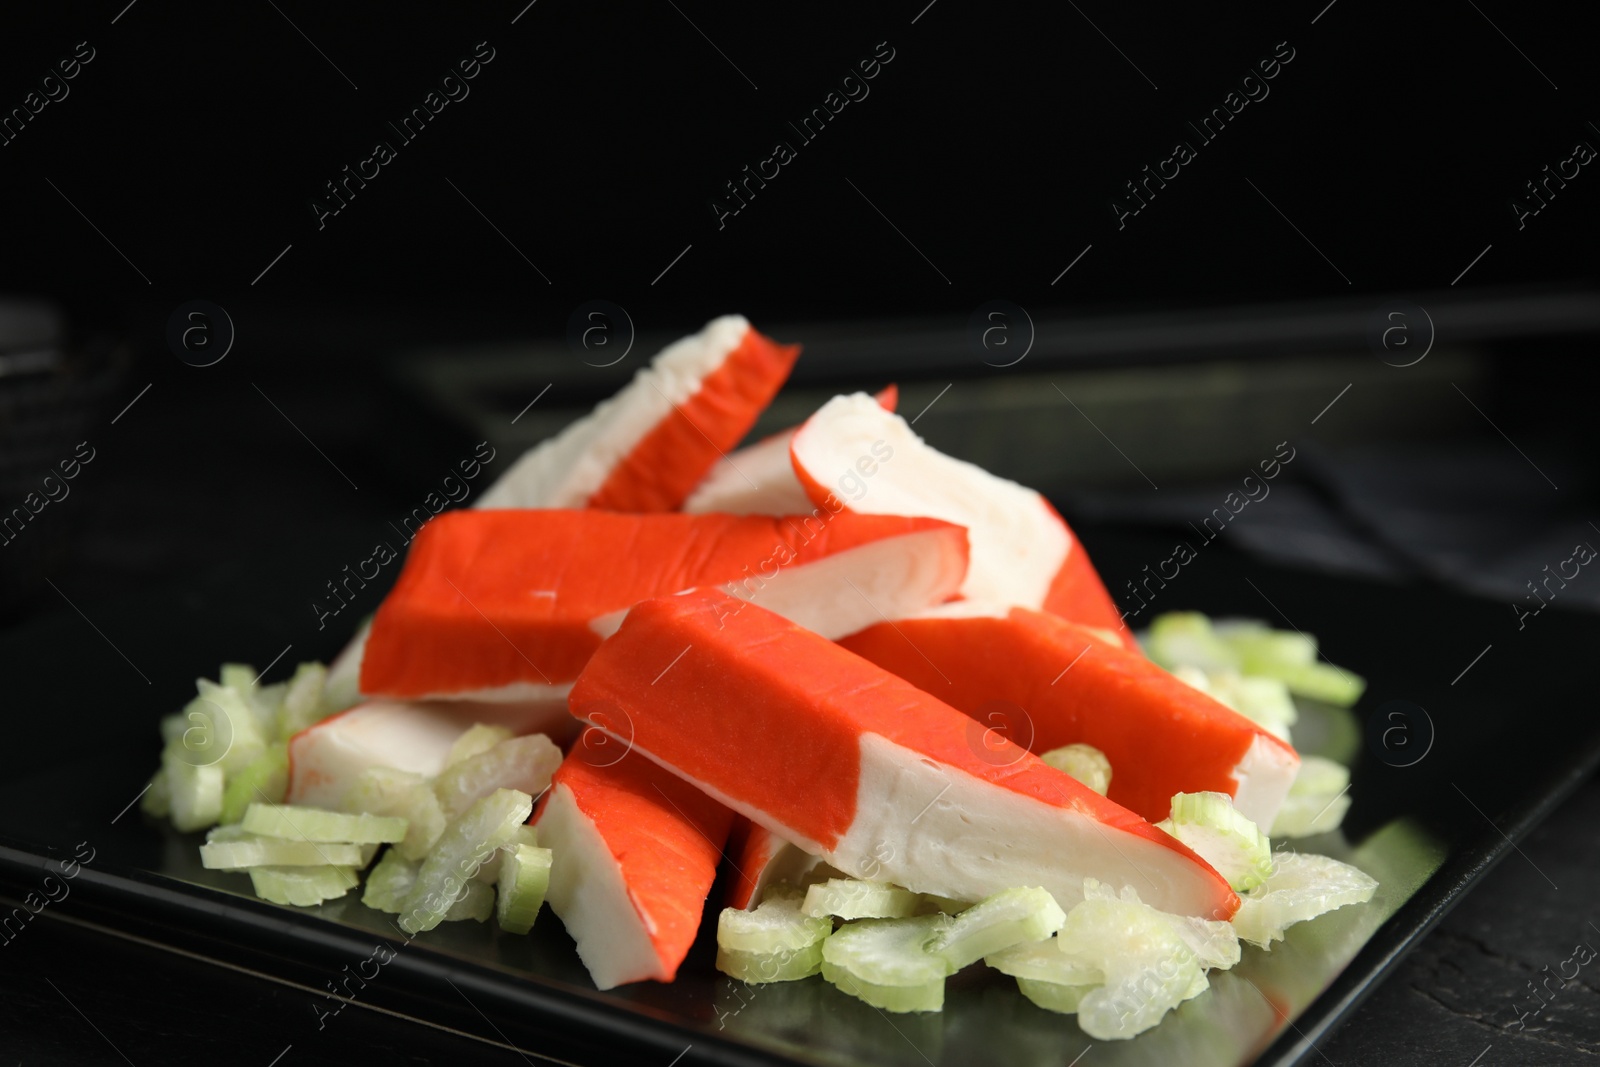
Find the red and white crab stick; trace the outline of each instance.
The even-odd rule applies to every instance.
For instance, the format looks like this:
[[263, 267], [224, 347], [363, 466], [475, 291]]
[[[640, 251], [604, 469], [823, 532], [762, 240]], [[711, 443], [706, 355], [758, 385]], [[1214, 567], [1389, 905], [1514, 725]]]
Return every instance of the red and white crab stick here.
[[882, 618], [879, 612], [906, 613], [939, 603], [956, 592], [966, 571], [966, 531], [936, 519], [857, 515], [789, 517], [619, 513], [589, 510], [451, 511], [427, 523], [414, 540], [400, 577], [374, 617], [361, 666], [360, 690], [392, 697], [527, 700], [560, 697], [625, 611], [639, 600], [701, 586], [721, 586], [830, 636], [843, 636]]
[[[797, 426], [774, 434], [721, 458], [682, 506], [685, 512], [783, 515], [806, 513], [814, 507], [794, 471], [790, 456], [790, 446]], [[898, 400], [898, 387], [892, 383], [875, 395], [876, 403], [893, 413]]]
[[1045, 610], [1107, 631], [1131, 646], [1131, 635], [1083, 548], [1054, 508], [1037, 492], [927, 446], [902, 417], [886, 410], [869, 396], [861, 393], [833, 398], [801, 426], [791, 441], [791, 465], [810, 498], [817, 505], [860, 513], [925, 515], [958, 523], [970, 529], [971, 563], [961, 594], [970, 604], [949, 609], [957, 612], [1001, 614], [1013, 606]]
[[1220, 875], [1174, 838], [1002, 738], [994, 744], [968, 716], [828, 640], [755, 606], [743, 606], [718, 591], [698, 591], [642, 602], [592, 657], [569, 697], [573, 713], [657, 761], [730, 808], [854, 877], [873, 877], [953, 899], [976, 900], [1010, 886], [1043, 886], [1065, 907], [1082, 899], [1085, 877], [1116, 887], [1135, 885], [1144, 900], [1165, 911], [1226, 919], [1239, 902]]
[[981, 724], [1038, 753], [1080, 742], [1104, 751], [1112, 766], [1109, 798], [1150, 820], [1166, 819], [1175, 792], [1217, 791], [1231, 795], [1237, 808], [1267, 832], [1296, 775], [1300, 760], [1294, 749], [1252, 722], [1132, 651], [1103, 638], [1100, 633], [1042, 612], [1014, 609], [1002, 617], [920, 618], [873, 626], [840, 641], [846, 647], [974, 717]]
[[675, 511], [721, 456], [735, 448], [785, 381], [800, 350], [798, 345], [779, 345], [754, 330], [741, 315], [716, 318], [700, 331], [665, 348], [629, 384], [586, 416], [523, 455], [476, 503], [479, 508], [592, 508], [644, 512]]
[[589, 728], [575, 742], [535, 815], [540, 844], [554, 853], [546, 899], [571, 934], [596, 986], [602, 990], [644, 979], [670, 982], [694, 941], [733, 818], [730, 811], [689, 784], [598, 731]]

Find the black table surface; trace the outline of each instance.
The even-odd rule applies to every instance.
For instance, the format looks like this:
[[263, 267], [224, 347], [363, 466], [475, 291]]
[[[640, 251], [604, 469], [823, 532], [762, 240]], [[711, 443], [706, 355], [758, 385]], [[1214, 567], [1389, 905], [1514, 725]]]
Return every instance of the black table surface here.
[[[65, 643], [57, 663], [6, 666], [8, 672], [84, 670], [108, 675], [107, 690], [180, 704], [190, 677], [227, 658], [265, 662], [292, 639], [291, 660], [327, 655], [339, 647], [334, 628], [319, 632], [305, 602], [369, 541], [371, 528], [472, 446], [419, 420], [404, 447], [437, 461], [417, 465], [416, 485], [354, 469], [361, 491], [343, 483], [266, 405], [200, 410], [172, 392], [145, 397], [140, 431], [127, 434], [79, 479], [78, 511], [56, 517], [83, 532], [77, 565], [59, 577], [29, 625], [60, 625]], [[0, 1064], [297, 1063], [515, 1063], [523, 1056], [500, 1041], [493, 1018], [473, 1016], [455, 1033], [359, 1006], [317, 1029], [306, 1025], [314, 1003], [307, 991], [137, 942], [107, 937], [47, 908], [42, 919], [0, 948]], [[1313, 1061], [1342, 1064], [1589, 1064], [1600, 1051], [1600, 981], [1587, 972], [1570, 981], [1549, 980], [1579, 941], [1600, 946], [1600, 780], [1591, 780], [1485, 878], [1338, 1032], [1320, 1043]], [[260, 647], [234, 648], [241, 628], [180, 650], [163, 648], [160, 634], [116, 635], [132, 661], [117, 660], [85, 624], [102, 604], [139, 595], [155, 581], [164, 595], [207, 597], [224, 588], [237, 600]], [[332, 418], [335, 398], [302, 393], [290, 401], [324, 448], [350, 462], [372, 407], [346, 396]], [[27, 755], [0, 749], [0, 773], [13, 773]], [[1543, 1011], [1519, 1020], [1543, 982]]]

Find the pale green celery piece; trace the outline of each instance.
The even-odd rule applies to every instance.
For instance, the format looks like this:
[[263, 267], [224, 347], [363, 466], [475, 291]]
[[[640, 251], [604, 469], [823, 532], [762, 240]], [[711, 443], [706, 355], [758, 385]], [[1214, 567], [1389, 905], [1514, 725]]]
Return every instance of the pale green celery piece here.
[[1286, 927], [1343, 907], [1370, 900], [1379, 883], [1359, 869], [1324, 856], [1293, 853], [1280, 853], [1273, 873], [1263, 884], [1243, 896], [1241, 906], [1232, 920], [1238, 938], [1265, 947], [1283, 938]]
[[302, 906], [310, 906], [343, 896], [360, 881], [358, 873], [349, 867], [328, 866], [306, 867], [278, 867], [266, 866], [250, 868], [249, 873], [257, 896], [272, 903]]
[[1077, 1004], [1078, 1025], [1090, 1036], [1102, 1041], [1129, 1038], [1158, 1024], [1164, 1015], [1190, 995], [1203, 965], [1172, 923], [1174, 918], [1142, 903], [1131, 886], [1116, 894], [1092, 879], [1085, 879], [1085, 899], [1070, 911], [1056, 942], [1069, 958], [1104, 974], [1105, 984], [1084, 994]]
[[1278, 670], [1316, 663], [1318, 648], [1316, 639], [1297, 631], [1275, 630], [1257, 620], [1230, 620], [1213, 623], [1213, 634], [1237, 654], [1241, 673], [1272, 675]]
[[984, 957], [984, 963], [1006, 975], [1055, 985], [1092, 987], [1104, 983], [1104, 974], [1098, 969], [1067, 956], [1053, 936], [1037, 941], [1023, 942]]
[[394, 847], [386, 849], [382, 857], [368, 875], [362, 899], [365, 906], [393, 914], [401, 913], [406, 898], [415, 884], [420, 864], [407, 861]]
[[1231, 646], [1216, 636], [1208, 617], [1198, 612], [1173, 612], [1157, 616], [1153, 621], [1144, 642], [1145, 649], [1152, 660], [1168, 670], [1187, 665], [1208, 672], [1239, 668], [1238, 655]]
[[206, 839], [207, 843], [250, 841], [261, 840], [259, 835], [252, 834], [245, 830], [242, 825], [235, 823], [214, 826], [206, 832]]
[[1039, 757], [1047, 764], [1069, 775], [1103, 796], [1107, 794], [1112, 777], [1112, 768], [1109, 760], [1101, 750], [1087, 744], [1075, 743], [1045, 752]]
[[238, 663], [227, 663], [222, 665], [219, 674], [219, 685], [235, 690], [242, 698], [247, 698], [255, 687], [256, 671], [252, 666]]
[[254, 803], [247, 808], [242, 824], [247, 831], [265, 836], [320, 842], [345, 842], [361, 844], [398, 842], [406, 836], [407, 824], [404, 818], [333, 812], [322, 809], [303, 806]]
[[948, 916], [938, 914], [894, 919], [867, 919], [847, 924], [823, 941], [822, 977], [842, 990], [886, 1011], [939, 1011], [943, 1006], [944, 978], [954, 971], [948, 961], [930, 951], [930, 946], [954, 921]]
[[421, 775], [387, 767], [371, 767], [362, 771], [341, 798], [340, 809], [346, 812], [401, 817], [407, 821], [406, 837], [396, 846], [406, 859], [420, 862], [442, 833], [447, 821], [437, 799], [430, 780]]
[[830, 879], [825, 882], [814, 884], [807, 889], [801, 911], [812, 917], [836, 916], [846, 920], [870, 918], [901, 918], [916, 915], [922, 901], [918, 894], [889, 883], [850, 879]]
[[181, 751], [170, 749], [163, 757], [163, 770], [166, 776], [172, 823], [178, 830], [186, 832], [204, 829], [215, 824], [222, 814], [225, 777], [222, 767], [216, 764], [196, 765], [185, 760]]
[[254, 761], [266, 747], [266, 740], [255, 712], [237, 690], [199, 678], [197, 685], [200, 695], [185, 708], [185, 715], [193, 724], [181, 741], [189, 751], [192, 762], [209, 763], [214, 759], [227, 774], [235, 773]]
[[1244, 891], [1260, 884], [1272, 871], [1272, 855], [1270, 841], [1250, 819], [1237, 811], [1228, 795], [1216, 791], [1174, 794], [1168, 825], [1161, 827], [1199, 855], [1222, 875], [1235, 891]]
[[467, 729], [452, 745], [445, 762], [446, 767], [453, 766], [469, 758], [482, 754], [501, 742], [511, 739], [514, 735], [510, 730], [503, 726], [480, 723], [476, 723]]
[[500, 789], [474, 803], [462, 816], [449, 824], [422, 864], [416, 883], [407, 898], [399, 924], [408, 933], [431, 929], [443, 920], [450, 907], [467, 894], [474, 875], [481, 865], [492, 860], [496, 851], [514, 838], [518, 827], [526, 823], [532, 811], [532, 797], [517, 790]]
[[752, 910], [726, 908], [719, 914], [717, 932], [718, 946], [734, 952], [755, 956], [797, 951], [820, 943], [833, 932], [833, 924], [827, 916], [812, 916], [801, 909], [807, 896], [797, 889], [786, 886], [769, 887], [759, 906]]
[[224, 823], [240, 822], [251, 802], [278, 803], [284, 799], [288, 783], [288, 760], [287, 745], [282, 742], [274, 742], [266, 747], [256, 759], [236, 773], [227, 776], [220, 819]]
[[1314, 663], [1280, 671], [1278, 675], [1295, 695], [1342, 707], [1354, 706], [1364, 691], [1366, 682], [1361, 676], [1329, 664]]
[[333, 710], [324, 702], [323, 694], [327, 673], [326, 668], [319, 662], [305, 662], [298, 665], [286, 688], [276, 727], [276, 740], [287, 741], [297, 733], [326, 717]]
[[547, 892], [552, 860], [552, 850], [521, 843], [514, 839], [500, 850], [496, 896], [498, 925], [510, 933], [525, 934], [531, 930]]
[[1350, 783], [1350, 769], [1343, 764], [1320, 756], [1302, 755], [1300, 767], [1290, 789], [1290, 795], [1318, 795], [1327, 796], [1341, 793]]
[[434, 789], [447, 820], [456, 818], [476, 801], [498, 789], [513, 789], [536, 797], [545, 790], [563, 758], [561, 751], [545, 734], [532, 734], [499, 742], [487, 750], [446, 768], [434, 781]]
[[930, 951], [944, 958], [956, 971], [980, 959], [1021, 943], [1041, 941], [1052, 936], [1064, 922], [1065, 914], [1047, 891], [1039, 887], [1020, 887], [1000, 891], [961, 912], [930, 946]]
[[1296, 795], [1291, 793], [1280, 806], [1272, 825], [1272, 836], [1291, 839], [1313, 836], [1334, 830], [1341, 824], [1351, 805], [1352, 799], [1348, 793], [1325, 795]]
[[140, 806], [143, 812], [157, 818], [167, 818], [171, 813], [171, 796], [167, 773], [164, 768], [159, 768], [152, 777], [147, 790], [141, 799]]
[[915, 914], [927, 914], [938, 912], [951, 916], [955, 916], [973, 906], [974, 902], [944, 897], [933, 894], [921, 894], [921, 903]]
[[321, 866], [358, 867], [362, 865], [361, 846], [351, 844], [296, 841], [274, 838], [258, 838], [254, 840], [224, 842], [212, 841], [200, 846], [202, 865], [208, 869], [235, 870], [264, 866], [305, 867]]
[[1100, 987], [1096, 985], [1063, 985], [1020, 976], [1016, 978], [1019, 992], [1028, 1000], [1042, 1009], [1063, 1014], [1076, 1014], [1085, 995]]
[[782, 950], [774, 952], [744, 952], [719, 946], [716, 958], [716, 968], [728, 976], [750, 984], [761, 984], [799, 980], [818, 973], [823, 965], [823, 943], [819, 942], [802, 948]]
[[478, 882], [469, 882], [463, 896], [450, 906], [444, 916], [444, 921], [460, 921], [471, 920], [481, 923], [487, 921], [495, 911], [495, 892], [492, 887]]

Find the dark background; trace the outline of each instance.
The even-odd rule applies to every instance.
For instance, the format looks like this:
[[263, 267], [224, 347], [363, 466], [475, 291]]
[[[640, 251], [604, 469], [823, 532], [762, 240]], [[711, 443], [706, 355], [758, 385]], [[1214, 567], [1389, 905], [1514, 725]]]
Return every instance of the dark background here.
[[[578, 413], [638, 369], [649, 345], [617, 367], [595, 371], [565, 337], [573, 310], [597, 298], [622, 307], [643, 338], [683, 333], [726, 311], [809, 346], [796, 384], [825, 392], [898, 380], [930, 441], [1045, 489], [1075, 523], [1117, 595], [1151, 557], [1114, 548], [1203, 514], [1283, 436], [1303, 449], [1270, 512], [1246, 513], [1226, 549], [1326, 572], [1441, 586], [1510, 602], [1600, 516], [1595, 506], [1591, 355], [1600, 324], [1592, 245], [1600, 202], [1587, 166], [1520, 230], [1511, 202], [1581, 140], [1600, 147], [1592, 48], [1576, 5], [1311, 3], [1204, 5], [717, 5], [694, 3], [320, 6], [282, 0], [223, 6], [119, 0], [0, 13], [0, 116], [86, 41], [95, 57], [0, 153], [0, 299], [46, 311], [0, 313], [0, 508], [11, 509], [82, 439], [97, 458], [0, 554], [0, 619], [16, 634], [60, 633], [59, 663], [3, 661], [5, 671], [66, 672], [149, 723], [187, 698], [193, 678], [224, 660], [331, 656], [346, 631], [318, 630], [308, 603], [485, 435], [514, 456], [509, 420], [548, 382], [559, 383], [519, 429]], [[1502, 1005], [1591, 914], [1594, 844], [1571, 844], [1599, 802], [1593, 782], [1530, 847], [1543, 869], [1564, 861], [1559, 897], [1526, 872], [1500, 872], [1324, 1051], [1336, 1062], [1432, 1062], [1441, 1049], [1493, 1063], [1580, 1063], [1595, 1039], [1574, 1014], [1543, 1038], [1505, 1032]], [[66, 1063], [111, 1053], [33, 975], [92, 948], [34, 931], [27, 960], [6, 967], [16, 1003], [0, 1052]], [[1027, 364], [999, 369], [969, 342], [969, 317], [994, 298], [1025, 307], [1038, 329]], [[227, 309], [236, 335], [221, 363], [191, 367], [167, 339], [174, 309], [196, 299]], [[1414, 368], [1369, 342], [1371, 318], [1403, 300], [1428, 309], [1440, 348]], [[411, 144], [388, 130], [483, 40], [495, 57]], [[1295, 55], [1210, 145], [1188, 130], [1283, 41]], [[895, 56], [811, 144], [789, 130], [883, 41]], [[1182, 138], [1199, 155], [1121, 230], [1109, 204]], [[321, 229], [309, 203], [382, 137], [398, 155]], [[798, 157], [720, 229], [710, 203], [781, 138]], [[482, 385], [462, 370], [489, 344], [528, 352]], [[1044, 413], [1025, 394], [1054, 382], [1083, 405]], [[208, 636], [170, 647], [177, 616], [219, 620]], [[1537, 626], [1600, 598], [1592, 577]], [[118, 955], [106, 991], [156, 963]], [[191, 1000], [210, 982], [205, 969], [168, 977]], [[149, 626], [96, 631], [151, 604]], [[111, 1029], [136, 1002], [89, 1013]], [[0, 774], [28, 758], [0, 747]], [[420, 378], [406, 354], [433, 351]]]

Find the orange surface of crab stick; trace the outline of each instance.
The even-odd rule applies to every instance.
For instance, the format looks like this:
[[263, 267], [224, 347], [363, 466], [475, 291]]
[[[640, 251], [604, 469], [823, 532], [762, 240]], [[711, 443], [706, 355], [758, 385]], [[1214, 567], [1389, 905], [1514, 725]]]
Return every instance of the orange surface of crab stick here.
[[754, 605], [743, 605], [717, 591], [698, 591], [642, 602], [592, 657], [569, 697], [573, 715], [614, 735], [744, 816], [854, 877], [873, 877], [953, 899], [975, 900], [1013, 886], [1043, 886], [1065, 907], [1082, 899], [1084, 878], [1091, 876], [1114, 887], [1135, 885], [1145, 901], [1171, 912], [1226, 919], [1239, 902], [1220, 875], [1174, 838], [1005, 739], [993, 739], [972, 718], [835, 643]]
[[670, 982], [694, 941], [734, 815], [728, 809], [613, 738], [591, 729], [580, 735], [555, 777], [535, 816], [540, 845], [553, 851], [547, 901], [576, 941], [578, 952], [599, 989], [647, 979]]

